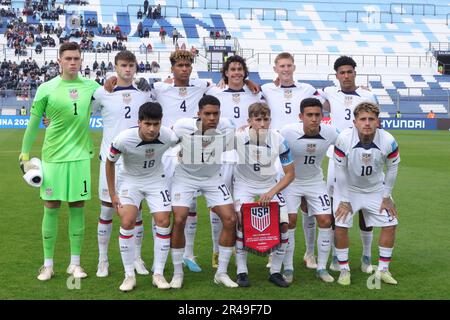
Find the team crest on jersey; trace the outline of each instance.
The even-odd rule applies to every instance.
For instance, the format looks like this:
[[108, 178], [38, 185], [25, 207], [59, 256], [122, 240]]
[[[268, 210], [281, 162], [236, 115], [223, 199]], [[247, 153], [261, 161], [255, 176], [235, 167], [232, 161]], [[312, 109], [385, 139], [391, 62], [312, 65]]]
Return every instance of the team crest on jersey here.
[[344, 99], [344, 103], [345, 107], [348, 107], [352, 105], [352, 103], [353, 97], [351, 96], [345, 96]]
[[78, 93], [77, 89], [70, 89], [69, 94], [70, 94], [70, 98], [73, 100], [77, 100], [78, 98]]
[[123, 93], [122, 96], [124, 104], [128, 105], [128, 103], [129, 105], [132, 99], [131, 93]]
[[362, 162], [366, 165], [367, 165], [371, 164], [372, 154], [368, 153], [363, 153], [362, 156]]
[[155, 150], [153, 148], [151, 149], [147, 149], [145, 152], [145, 157], [148, 158], [153, 158], [155, 154]]
[[204, 148], [206, 147], [215, 141], [215, 137], [213, 136], [203, 136], [202, 139], [202, 147]]
[[183, 87], [180, 87], [179, 90], [179, 96], [183, 97], [187, 96], [188, 92], [187, 93], [187, 88]]
[[46, 188], [45, 192], [47, 196], [52, 196], [53, 195], [53, 191], [52, 188]]
[[285, 89], [284, 91], [284, 95], [285, 99], [291, 99], [293, 95], [292, 90], [293, 89]]
[[315, 152], [316, 152], [316, 144], [307, 144], [307, 146], [306, 151], [311, 154]]
[[233, 102], [238, 104], [239, 102], [240, 104], [240, 94], [238, 93], [234, 93], [233, 92], [232, 97]]

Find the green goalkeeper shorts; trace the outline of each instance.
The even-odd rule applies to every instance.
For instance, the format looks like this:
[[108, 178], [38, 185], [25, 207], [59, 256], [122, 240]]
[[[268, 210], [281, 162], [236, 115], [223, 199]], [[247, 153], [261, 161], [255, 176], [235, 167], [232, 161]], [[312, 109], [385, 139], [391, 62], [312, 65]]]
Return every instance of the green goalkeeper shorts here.
[[56, 200], [70, 202], [82, 201], [91, 199], [91, 184], [90, 163], [90, 159], [84, 160], [65, 162], [48, 162], [42, 161], [43, 178], [43, 182], [40, 189], [40, 197], [44, 200]]

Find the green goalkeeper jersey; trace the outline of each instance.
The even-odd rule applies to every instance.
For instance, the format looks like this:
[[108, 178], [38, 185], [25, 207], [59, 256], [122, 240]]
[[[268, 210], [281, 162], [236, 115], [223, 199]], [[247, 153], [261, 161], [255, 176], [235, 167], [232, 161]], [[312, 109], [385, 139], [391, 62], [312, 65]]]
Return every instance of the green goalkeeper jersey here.
[[51, 121], [49, 127], [46, 129], [42, 152], [42, 157], [45, 162], [63, 162], [88, 159], [92, 158], [93, 154], [93, 146], [89, 130], [89, 126], [91, 110], [91, 101], [95, 90], [99, 87], [98, 83], [80, 76], [74, 80], [63, 80], [59, 75], [53, 79], [40, 85], [37, 91], [31, 110], [31, 114], [40, 118], [45, 114]]

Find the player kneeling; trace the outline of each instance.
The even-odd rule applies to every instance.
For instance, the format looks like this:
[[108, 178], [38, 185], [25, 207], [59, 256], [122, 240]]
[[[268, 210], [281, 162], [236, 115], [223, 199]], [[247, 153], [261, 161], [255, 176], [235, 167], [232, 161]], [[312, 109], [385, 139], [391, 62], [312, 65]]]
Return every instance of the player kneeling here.
[[[170, 129], [161, 126], [162, 109], [159, 103], [148, 102], [142, 105], [139, 110], [138, 126], [123, 131], [116, 137], [111, 146], [106, 165], [106, 175], [110, 194], [113, 206], [117, 211], [121, 220], [119, 243], [122, 260], [125, 271], [125, 279], [120, 287], [121, 291], [132, 291], [136, 285], [134, 266], [135, 250], [134, 229], [140, 203], [145, 199], [153, 215], [156, 225], [156, 235], [154, 245], [154, 265], [153, 284], [161, 289], [169, 289], [170, 285], [164, 278], [163, 273], [170, 246], [170, 214], [171, 208], [170, 195], [161, 159], [164, 152], [177, 143], [178, 139]], [[119, 173], [122, 181], [117, 194], [115, 188], [115, 163], [121, 155], [123, 159], [122, 169]]]
[[[348, 230], [352, 225], [352, 217], [355, 212], [362, 210], [367, 227], [381, 227], [379, 243], [379, 262], [378, 269], [375, 273], [375, 277], [389, 284], [398, 284], [388, 270], [393, 250], [396, 227], [398, 223], [395, 205], [391, 197], [391, 193], [396, 179], [400, 159], [397, 142], [391, 134], [378, 128], [380, 111], [378, 106], [369, 102], [361, 102], [354, 110], [354, 128], [345, 129], [338, 137], [335, 146], [334, 159], [337, 183], [340, 187], [339, 193], [334, 195], [336, 232], [335, 230], [336, 251], [341, 271], [338, 283], [345, 286], [350, 284], [350, 270], [348, 261], [349, 251], [349, 243]], [[386, 173], [383, 172], [386, 165]]]
[[[248, 287], [250, 283], [248, 278], [247, 253], [243, 248], [243, 240], [241, 208], [242, 203], [254, 202], [255, 197], [259, 196], [260, 205], [266, 206], [272, 201], [278, 201], [280, 205], [281, 244], [273, 256], [270, 271], [269, 281], [281, 287], [289, 286], [281, 274], [281, 266], [285, 253], [288, 237], [288, 215], [286, 203], [281, 192], [295, 177], [294, 165], [290, 152], [289, 146], [285, 140], [278, 132], [269, 129], [271, 120], [269, 107], [264, 103], [253, 103], [248, 110], [248, 118], [249, 127], [242, 132], [236, 133], [236, 146], [239, 151], [239, 161], [234, 170], [234, 188], [235, 210], [238, 217], [238, 227], [236, 245], [237, 274], [237, 284], [242, 287]], [[276, 179], [277, 173], [275, 167], [276, 156], [280, 159], [285, 174], [278, 183]]]

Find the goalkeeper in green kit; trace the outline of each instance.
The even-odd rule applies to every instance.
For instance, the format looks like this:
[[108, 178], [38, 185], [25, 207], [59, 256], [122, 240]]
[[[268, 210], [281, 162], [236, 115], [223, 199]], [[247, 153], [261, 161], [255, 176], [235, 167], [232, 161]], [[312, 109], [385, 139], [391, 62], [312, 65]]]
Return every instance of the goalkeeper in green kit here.
[[24, 173], [34, 167], [29, 161], [29, 153], [37, 135], [39, 124], [44, 113], [53, 120], [46, 131], [42, 151], [42, 164], [43, 180], [40, 190], [40, 196], [44, 203], [44, 214], [42, 224], [42, 232], [44, 255], [44, 264], [39, 271], [38, 279], [42, 281], [49, 280], [53, 275], [53, 259], [57, 235], [58, 218], [62, 200], [69, 203], [69, 234], [71, 254], [71, 260], [66, 272], [77, 278], [84, 278], [88, 276], [80, 265], [80, 258], [81, 248], [84, 237], [84, 201], [91, 198], [90, 160], [93, 155], [92, 143], [89, 130], [92, 97], [95, 91], [99, 86], [97, 82], [82, 77], [78, 75], [81, 65], [81, 51], [79, 45], [73, 41], [60, 45], [58, 61], [62, 71], [60, 75], [40, 85], [37, 91], [31, 110], [30, 120], [23, 139], [21, 153], [19, 157], [20, 165]]

